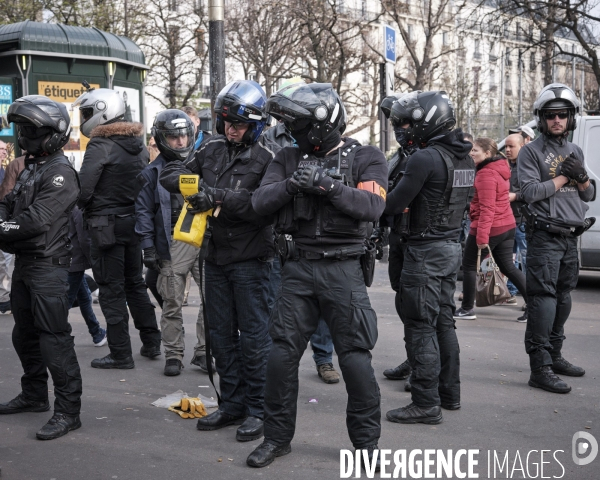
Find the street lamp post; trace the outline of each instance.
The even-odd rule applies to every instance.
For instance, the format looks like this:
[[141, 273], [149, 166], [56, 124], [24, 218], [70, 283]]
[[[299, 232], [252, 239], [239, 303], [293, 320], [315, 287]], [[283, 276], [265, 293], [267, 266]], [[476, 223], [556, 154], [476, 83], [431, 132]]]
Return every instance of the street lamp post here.
[[214, 109], [214, 105], [218, 94], [225, 85], [225, 49], [224, 26], [224, 0], [209, 0], [208, 12], [209, 16], [209, 53], [211, 110], [213, 113], [213, 132], [215, 132]]

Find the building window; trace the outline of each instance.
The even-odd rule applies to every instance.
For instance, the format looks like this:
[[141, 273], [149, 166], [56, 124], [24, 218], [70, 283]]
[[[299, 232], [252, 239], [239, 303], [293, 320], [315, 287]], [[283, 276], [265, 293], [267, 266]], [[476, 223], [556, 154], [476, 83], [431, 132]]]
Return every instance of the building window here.
[[445, 31], [442, 33], [442, 37], [443, 45], [446, 46], [450, 45], [450, 33], [449, 31]]
[[176, 0], [168, 0], [168, 10], [176, 12], [178, 9], [178, 1]]
[[489, 72], [489, 87], [490, 91], [495, 90], [497, 85], [496, 84], [496, 73], [495, 69], [491, 68]]
[[530, 57], [530, 69], [531, 71], [535, 71], [537, 69], [537, 65], [535, 52], [531, 52]]
[[414, 40], [414, 30], [413, 25], [409, 24], [407, 27], [408, 37], [409, 42], [413, 42]]
[[475, 39], [474, 42], [474, 58], [476, 59], [480, 59], [481, 57], [481, 43], [479, 39]]

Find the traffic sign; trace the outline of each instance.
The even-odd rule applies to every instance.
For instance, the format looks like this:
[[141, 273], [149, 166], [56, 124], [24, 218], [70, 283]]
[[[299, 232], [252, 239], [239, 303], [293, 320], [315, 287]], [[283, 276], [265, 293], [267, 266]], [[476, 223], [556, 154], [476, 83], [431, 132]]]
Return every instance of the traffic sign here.
[[384, 56], [387, 62], [396, 63], [396, 30], [391, 27], [385, 24], [383, 29], [384, 37]]

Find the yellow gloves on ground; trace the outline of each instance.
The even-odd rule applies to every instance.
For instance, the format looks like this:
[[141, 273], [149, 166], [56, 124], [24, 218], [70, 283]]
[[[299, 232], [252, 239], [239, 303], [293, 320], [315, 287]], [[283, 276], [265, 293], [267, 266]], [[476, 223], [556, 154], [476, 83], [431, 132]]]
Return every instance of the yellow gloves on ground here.
[[185, 418], [201, 418], [207, 415], [207, 412], [202, 402], [199, 398], [189, 398], [187, 397], [182, 399], [168, 408], [168, 410], [177, 413], [180, 417]]

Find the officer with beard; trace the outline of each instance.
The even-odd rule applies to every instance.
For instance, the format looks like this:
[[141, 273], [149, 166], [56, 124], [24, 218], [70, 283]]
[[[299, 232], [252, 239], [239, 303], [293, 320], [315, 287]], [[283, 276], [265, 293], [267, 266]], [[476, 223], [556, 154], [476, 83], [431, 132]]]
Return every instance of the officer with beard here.
[[69, 236], [69, 216], [80, 193], [77, 174], [64, 155], [62, 147], [68, 142], [71, 130], [70, 119], [66, 107], [43, 96], [33, 95], [20, 98], [10, 106], [7, 119], [17, 125], [19, 146], [28, 151], [24, 169], [20, 174], [13, 189], [0, 203], [0, 249], [16, 254], [11, 299], [15, 322], [12, 336], [13, 344], [24, 370], [21, 380], [22, 393], [8, 403], [0, 404], [0, 414], [11, 414], [25, 412], [44, 412], [50, 409], [47, 383], [49, 370], [54, 383], [54, 414], [45, 426], [35, 434], [39, 440], [55, 439], [81, 427], [80, 416], [82, 381], [68, 318], [68, 271], [71, 261], [71, 246]]
[[404, 325], [406, 347], [412, 369], [411, 382], [412, 404], [390, 411], [385, 415], [391, 422], [437, 424], [443, 422], [440, 406], [453, 411], [460, 407], [459, 348], [453, 316], [455, 309], [454, 299], [456, 276], [461, 257], [459, 238], [464, 210], [472, 190], [475, 168], [469, 155], [472, 145], [464, 140], [461, 129], [454, 129], [456, 121], [451, 101], [445, 91], [414, 92], [399, 99], [393, 106], [395, 122], [401, 125], [408, 124], [405, 137], [421, 148], [409, 158], [404, 175], [388, 198], [385, 213], [393, 216], [404, 212], [402, 233], [408, 240], [399, 285], [400, 298], [400, 315]]
[[575, 130], [580, 107], [579, 100], [572, 90], [563, 84], [550, 84], [542, 89], [534, 104], [534, 114], [541, 135], [520, 150], [517, 163], [519, 184], [522, 198], [529, 206], [521, 210], [527, 218], [527, 270], [526, 283], [528, 299], [528, 315], [525, 339], [525, 346], [530, 358], [531, 375], [529, 381], [530, 386], [555, 393], [567, 393], [572, 389], [556, 374], [579, 377], [585, 374], [584, 368], [572, 364], [562, 356], [565, 324], [571, 311], [571, 291], [576, 287], [579, 270], [577, 237], [593, 224], [592, 219], [584, 219], [588, 208], [587, 203], [593, 199], [595, 188], [587, 175], [582, 149], [568, 141], [569, 132]]
[[277, 214], [276, 229], [280, 234], [279, 252], [283, 262], [281, 288], [270, 318], [270, 332], [273, 344], [267, 367], [267, 382], [265, 388], [265, 441], [248, 456], [247, 464], [253, 467], [266, 467], [278, 457], [290, 453], [295, 429], [298, 388], [298, 365], [310, 337], [316, 331], [320, 316], [325, 320], [331, 333], [348, 394], [347, 423], [350, 438], [355, 448], [367, 450], [371, 459], [376, 451], [380, 432], [380, 394], [371, 364], [371, 351], [377, 340], [376, 315], [370, 304], [360, 260], [365, 253], [365, 241], [371, 236], [370, 225], [383, 214], [387, 185], [387, 164], [381, 151], [371, 146], [362, 146], [355, 140], [341, 136], [347, 123], [344, 104], [329, 83], [297, 83], [283, 88], [271, 97], [267, 104], [267, 113], [286, 123], [299, 148], [286, 147], [275, 157], [253, 199], [254, 210], [263, 215]]

